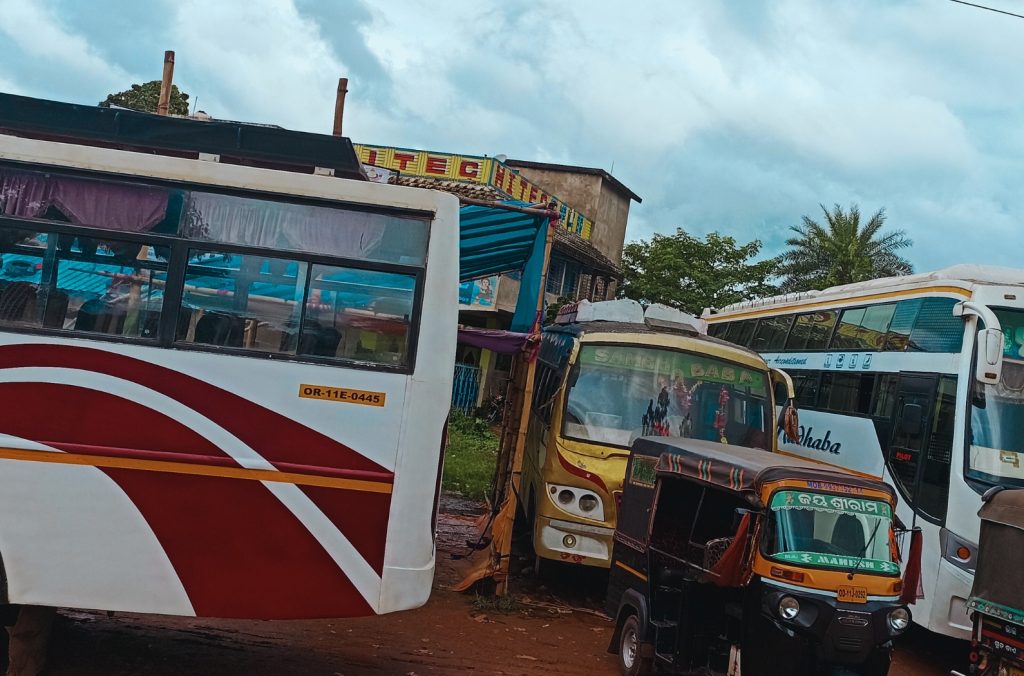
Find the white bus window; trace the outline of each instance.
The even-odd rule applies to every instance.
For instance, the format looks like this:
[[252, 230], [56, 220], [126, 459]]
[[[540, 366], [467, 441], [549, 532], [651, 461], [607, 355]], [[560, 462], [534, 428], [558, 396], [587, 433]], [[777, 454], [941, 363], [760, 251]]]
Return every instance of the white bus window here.
[[426, 256], [428, 224], [422, 219], [372, 212], [202, 192], [190, 192], [181, 234], [187, 238], [223, 243], [392, 263], [423, 265]]
[[185, 279], [180, 313], [188, 316], [187, 322], [179, 317], [177, 340], [183, 342], [246, 349], [265, 352], [295, 353], [298, 323], [306, 277], [306, 264], [287, 260], [224, 252], [191, 250]]
[[326, 265], [312, 265], [310, 289], [298, 350], [299, 354], [335, 357], [398, 366], [408, 365], [409, 329], [413, 311], [415, 276]]
[[862, 308], [853, 308], [844, 310], [837, 330], [831, 344], [832, 349], [857, 350], [882, 350], [885, 345], [889, 325], [896, 309], [896, 304], [890, 303]]
[[896, 310], [891, 320], [884, 347], [885, 351], [904, 351], [908, 349], [910, 344], [910, 335], [924, 299], [915, 299], [899, 301], [896, 305]]
[[7, 324], [39, 326], [41, 322], [40, 312], [42, 299], [39, 294], [47, 243], [47, 234], [24, 230], [5, 230], [0, 230], [0, 254], [2, 254], [2, 267], [0, 267], [0, 322]]
[[793, 315], [775, 316], [777, 317], [762, 318], [759, 322], [749, 347], [755, 351], [766, 352], [781, 350], [785, 344], [793, 319]]
[[823, 350], [827, 349], [838, 317], [838, 312], [833, 310], [816, 311], [812, 315], [811, 329], [806, 346], [806, 350]]
[[936, 298], [924, 298], [910, 338], [909, 349], [917, 351], [954, 353], [961, 351], [964, 334], [964, 325], [961, 319], [953, 315], [953, 307], [958, 301], [952, 298]]
[[144, 243], [70, 235], [50, 235], [58, 240], [56, 262], [52, 274], [55, 283], [46, 285], [48, 327], [132, 337], [156, 338], [160, 321], [166, 278], [166, 263], [155, 248]]
[[785, 344], [785, 351], [802, 351], [806, 349], [810, 338], [815, 314], [811, 313], [797, 316]]

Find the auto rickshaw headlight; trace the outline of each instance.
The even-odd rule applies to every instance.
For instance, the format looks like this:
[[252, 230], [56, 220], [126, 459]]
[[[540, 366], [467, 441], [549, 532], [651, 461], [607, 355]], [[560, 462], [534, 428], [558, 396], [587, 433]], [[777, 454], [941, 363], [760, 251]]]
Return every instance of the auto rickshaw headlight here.
[[557, 498], [560, 504], [565, 505], [569, 505], [574, 501], [575, 497], [572, 491], [564, 489], [558, 493]]
[[902, 634], [909, 626], [911, 618], [910, 611], [906, 608], [901, 606], [892, 609], [888, 615], [887, 620], [890, 630], [894, 634]]
[[586, 494], [579, 499], [579, 508], [585, 512], [592, 512], [598, 505], [598, 500], [594, 495]]
[[797, 599], [791, 596], [784, 596], [779, 600], [778, 613], [783, 620], [793, 620], [800, 613], [800, 604]]

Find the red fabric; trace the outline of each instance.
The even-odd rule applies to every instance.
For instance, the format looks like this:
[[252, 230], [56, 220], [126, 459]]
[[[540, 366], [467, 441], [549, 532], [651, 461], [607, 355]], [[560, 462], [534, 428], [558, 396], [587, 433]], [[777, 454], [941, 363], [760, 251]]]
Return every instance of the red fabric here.
[[711, 570], [711, 582], [717, 586], [724, 587], [733, 587], [741, 584], [744, 570], [744, 557], [750, 525], [751, 517], [750, 513], [745, 513], [732, 543]]
[[921, 580], [921, 559], [923, 544], [923, 531], [919, 527], [911, 532], [909, 553], [904, 572], [902, 593], [899, 601], [904, 604], [913, 604], [919, 599], [923, 599], [924, 595]]

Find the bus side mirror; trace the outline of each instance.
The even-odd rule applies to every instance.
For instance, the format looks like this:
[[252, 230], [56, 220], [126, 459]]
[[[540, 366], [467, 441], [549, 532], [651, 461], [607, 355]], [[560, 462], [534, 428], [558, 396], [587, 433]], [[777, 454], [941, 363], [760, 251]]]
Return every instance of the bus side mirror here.
[[906, 435], [915, 436], [921, 433], [923, 421], [923, 407], [919, 404], [909, 403], [903, 405], [900, 418], [900, 432]]
[[1004, 338], [1001, 330], [992, 328], [978, 330], [976, 350], [976, 379], [981, 383], [995, 385], [1000, 381], [1002, 365]]

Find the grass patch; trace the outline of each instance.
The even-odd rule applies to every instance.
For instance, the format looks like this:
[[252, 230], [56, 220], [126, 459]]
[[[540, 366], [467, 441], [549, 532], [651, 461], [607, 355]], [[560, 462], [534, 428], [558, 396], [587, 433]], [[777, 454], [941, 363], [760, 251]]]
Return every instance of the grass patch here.
[[497, 436], [491, 432], [484, 420], [466, 415], [458, 410], [452, 410], [449, 420], [449, 445], [446, 452], [442, 485], [445, 490], [458, 493], [466, 497], [481, 499], [490, 494], [499, 441]]
[[495, 612], [505, 614], [517, 612], [520, 610], [520, 604], [517, 598], [511, 595], [507, 595], [503, 597], [499, 597], [495, 595], [486, 595], [476, 594], [473, 603], [474, 609], [481, 612]]

